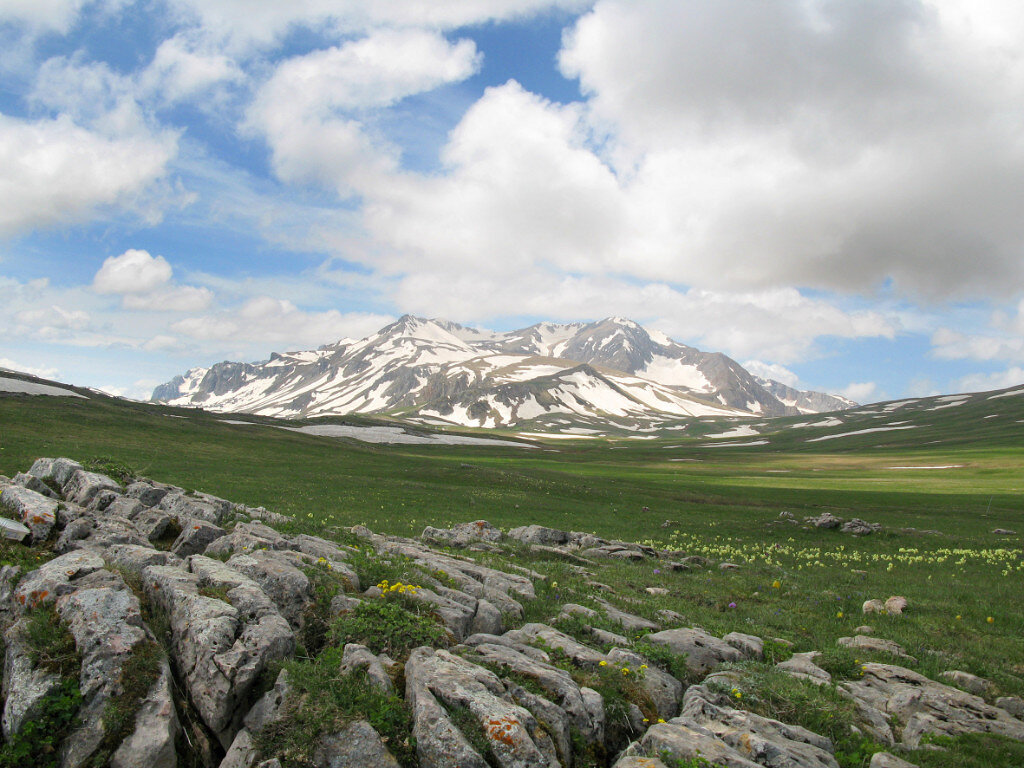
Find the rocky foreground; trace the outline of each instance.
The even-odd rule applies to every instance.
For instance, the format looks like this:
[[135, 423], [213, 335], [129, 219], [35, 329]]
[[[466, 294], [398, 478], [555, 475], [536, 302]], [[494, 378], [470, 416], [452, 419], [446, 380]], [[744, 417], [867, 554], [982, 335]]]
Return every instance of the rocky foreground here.
[[[378, 535], [361, 526], [345, 531], [344, 544], [305, 534], [287, 535], [288, 517], [142, 478], [114, 479], [62, 458], [37, 460], [23, 475], [0, 479], [0, 512], [4, 533], [40, 561], [0, 568], [0, 624], [5, 633], [1, 764], [167, 768], [177, 765], [274, 768], [291, 765], [374, 767], [417, 764], [429, 768], [613, 766], [623, 768], [708, 764], [742, 768], [839, 768], [830, 738], [744, 709], [729, 662], [763, 658], [767, 638], [735, 633], [718, 638], [665, 611], [658, 622], [627, 612], [608, 594], [591, 607], [566, 603], [549, 623], [527, 622], [525, 608], [547, 584], [545, 576], [520, 566], [489, 567], [480, 561], [508, 547], [560, 556], [581, 570], [605, 559], [657, 561], [663, 569], [712, 567], [705, 559], [531, 525], [504, 533], [482, 520], [449, 529], [426, 528], [419, 540]], [[941, 683], [896, 664], [864, 663], [858, 679], [838, 682], [835, 689], [856, 705], [859, 732], [890, 750], [873, 755], [871, 766], [908, 766], [896, 753], [923, 744], [931, 734], [995, 733], [1024, 741], [1024, 701], [1010, 697], [986, 703], [985, 681], [952, 669]], [[281, 668], [288, 659], [315, 655], [338, 622], [392, 600], [430, 617], [433, 642], [383, 653], [359, 643], [342, 643], [332, 676], [350, 676], [382, 702], [397, 701], [411, 722], [411, 738], [397, 746], [357, 713], [325, 720], [286, 749], [288, 728], [319, 705], [317, 691], [298, 687]], [[774, 670], [819, 685], [832, 686], [831, 674], [815, 664], [816, 653], [802, 653], [776, 664]], [[412, 569], [405, 582], [360, 583], [367, 563]], [[839, 642], [905, 657], [899, 645], [866, 633]], [[589, 632], [581, 638], [551, 626], [568, 617]], [[588, 626], [598, 612], [622, 632]], [[61, 636], [69, 636], [63, 656], [53, 650]], [[59, 741], [46, 729], [64, 723]]]

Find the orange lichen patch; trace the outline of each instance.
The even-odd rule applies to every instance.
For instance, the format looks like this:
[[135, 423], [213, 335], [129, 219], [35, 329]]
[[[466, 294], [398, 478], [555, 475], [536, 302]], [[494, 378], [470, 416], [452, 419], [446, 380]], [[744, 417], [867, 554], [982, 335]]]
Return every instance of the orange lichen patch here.
[[42, 516], [38, 515], [33, 515], [31, 520], [32, 524], [38, 525], [47, 522], [46, 518]]
[[520, 726], [519, 722], [516, 718], [509, 716], [489, 720], [485, 722], [484, 726], [488, 736], [495, 741], [502, 743], [508, 746], [513, 746], [514, 742], [513, 735]]
[[753, 754], [754, 750], [753, 746], [751, 743], [751, 737], [749, 733], [744, 733], [740, 736], [739, 740], [742, 751], [744, 751], [748, 754]]

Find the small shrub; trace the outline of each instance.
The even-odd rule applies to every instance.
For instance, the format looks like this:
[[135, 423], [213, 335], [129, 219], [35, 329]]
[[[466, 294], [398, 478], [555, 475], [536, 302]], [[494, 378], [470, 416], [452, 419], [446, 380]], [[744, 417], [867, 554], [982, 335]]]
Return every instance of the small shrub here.
[[56, 768], [60, 763], [60, 747], [66, 737], [78, 724], [77, 712], [82, 700], [77, 677], [62, 680], [58, 688], [43, 697], [34, 716], [24, 723], [20, 731], [0, 747], [0, 768], [23, 768], [30, 765], [34, 768]]
[[351, 641], [368, 646], [374, 653], [385, 653], [396, 658], [406, 657], [413, 648], [421, 646], [435, 646], [446, 644], [447, 631], [424, 606], [403, 601], [387, 599], [365, 600], [350, 612], [336, 619], [331, 626], [329, 636], [332, 645], [342, 645]]
[[312, 765], [312, 753], [319, 735], [338, 732], [345, 724], [360, 719], [366, 719], [380, 735], [387, 748], [404, 768], [412, 768], [416, 765], [415, 744], [412, 735], [412, 717], [403, 700], [396, 695], [383, 693], [368, 683], [364, 671], [346, 675], [340, 672], [341, 648], [327, 648], [317, 659], [295, 660], [285, 663], [291, 692], [281, 709], [280, 718], [271, 722], [254, 735], [256, 747], [260, 755], [277, 757], [286, 768]]

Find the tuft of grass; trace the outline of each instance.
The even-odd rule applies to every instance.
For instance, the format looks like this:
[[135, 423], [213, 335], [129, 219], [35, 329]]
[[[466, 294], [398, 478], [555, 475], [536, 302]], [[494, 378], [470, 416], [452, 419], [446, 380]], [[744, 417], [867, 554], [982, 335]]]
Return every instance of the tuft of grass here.
[[732, 706], [802, 727], [829, 738], [834, 746], [836, 759], [842, 768], [865, 768], [874, 753], [885, 750], [883, 746], [862, 735], [857, 735], [851, 728], [859, 723], [855, 702], [841, 694], [835, 685], [820, 685], [776, 671], [761, 662], [740, 662], [725, 666], [740, 675], [739, 681], [732, 686], [722, 683], [711, 683], [711, 689], [729, 695]]
[[59, 763], [59, 749], [65, 738], [78, 724], [77, 713], [82, 700], [79, 684], [81, 659], [71, 634], [51, 604], [41, 604], [28, 611], [22, 631], [31, 664], [61, 677], [58, 687], [43, 697], [34, 716], [23, 724], [22, 729], [0, 748], [0, 768], [21, 768], [30, 764], [40, 768], [55, 768]]
[[103, 474], [118, 482], [123, 486], [127, 484], [140, 474], [136, 469], [126, 463], [107, 456], [97, 456], [85, 460], [81, 463], [85, 469]]
[[367, 720], [380, 735], [387, 748], [404, 768], [416, 768], [415, 744], [412, 734], [412, 717], [402, 698], [392, 694], [384, 694], [368, 683], [363, 671], [348, 676], [340, 672], [342, 652], [340, 648], [327, 648], [317, 659], [295, 660], [286, 663], [290, 693], [282, 707], [279, 718], [269, 723], [253, 736], [259, 755], [278, 757], [286, 768], [312, 766], [312, 753], [318, 736], [337, 732], [348, 723], [361, 719]]
[[966, 734], [955, 738], [938, 736], [922, 739], [927, 745], [940, 749], [919, 749], [908, 753], [903, 757], [922, 768], [991, 768], [991, 766], [1024, 766], [1024, 742], [993, 734]]
[[452, 722], [466, 738], [472, 747], [485, 761], [492, 768], [502, 768], [502, 765], [493, 751], [491, 742], [479, 720], [474, 716], [468, 707], [457, 704], [452, 705], [446, 705], [446, 710]]

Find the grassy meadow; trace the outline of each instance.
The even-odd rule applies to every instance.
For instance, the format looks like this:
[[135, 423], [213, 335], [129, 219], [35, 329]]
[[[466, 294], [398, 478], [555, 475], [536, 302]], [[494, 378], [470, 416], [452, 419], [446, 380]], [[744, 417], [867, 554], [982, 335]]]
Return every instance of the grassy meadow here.
[[[598, 565], [592, 575], [580, 574], [566, 561], [516, 548], [487, 558], [499, 566], [510, 558], [548, 576], [528, 610], [531, 620], [548, 620], [565, 601], [597, 606], [595, 581], [608, 586], [619, 607], [657, 620], [657, 610], [673, 610], [716, 635], [736, 631], [790, 641], [794, 651], [824, 650], [826, 667], [837, 677], [853, 677], [861, 660], [835, 645], [865, 622], [918, 659], [910, 666], [931, 677], [955, 668], [985, 677], [996, 685], [987, 697], [1024, 694], [1024, 443], [1017, 419], [1024, 418], [1024, 397], [972, 402], [956, 409], [917, 413], [923, 428], [815, 442], [799, 441], [784, 419], [768, 445], [711, 448], [697, 437], [534, 441], [531, 448], [379, 445], [286, 432], [267, 419], [238, 426], [204, 412], [125, 402], [94, 395], [89, 399], [0, 395], [0, 475], [25, 471], [38, 456], [108, 457], [152, 478], [295, 516], [294, 529], [331, 537], [342, 527], [361, 523], [378, 532], [408, 535], [481, 518], [504, 528], [533, 523], [634, 541], [739, 565], [737, 570], [706, 569], [674, 572], [656, 563]], [[960, 740], [944, 751], [921, 750], [906, 757], [922, 766], [1024, 765], [1024, 746], [991, 737]], [[801, 525], [802, 517], [826, 512], [884, 525], [884, 531], [863, 538]], [[863, 616], [863, 601], [903, 594], [910, 604], [904, 616]], [[772, 700], [753, 688], [772, 684], [766, 665], [744, 668], [751, 682], [748, 701]], [[872, 747], [849, 745], [840, 762], [845, 766], [866, 766]], [[1017, 535], [992, 534], [994, 528], [1013, 529]]]

